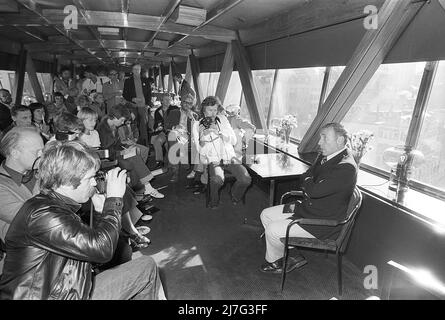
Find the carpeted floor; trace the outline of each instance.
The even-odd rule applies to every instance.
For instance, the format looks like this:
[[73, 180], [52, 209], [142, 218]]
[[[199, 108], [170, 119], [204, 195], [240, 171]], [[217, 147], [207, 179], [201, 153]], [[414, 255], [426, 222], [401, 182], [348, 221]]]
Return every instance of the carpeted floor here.
[[152, 255], [161, 269], [161, 276], [168, 299], [225, 299], [229, 300], [246, 299], [329, 299], [333, 297], [341, 299], [364, 299], [369, 295], [363, 287], [364, 274], [344, 258], [343, 271], [344, 284], [343, 297], [337, 296], [336, 258], [330, 254], [327, 258], [322, 252], [306, 251], [302, 252], [308, 261], [307, 265], [288, 274], [284, 291], [280, 293], [280, 276], [261, 273], [258, 269], [264, 261], [265, 244], [263, 239], [259, 239], [262, 229], [243, 224], [245, 217], [258, 221], [261, 210], [267, 206], [268, 198], [265, 187], [254, 183], [248, 191], [245, 205], [241, 204], [234, 206], [230, 200], [227, 187], [222, 191], [220, 208], [213, 210], [205, 208], [205, 199], [203, 194], [195, 195], [185, 187], [187, 182], [185, 169], [181, 169], [179, 183], [169, 183], [170, 173], [157, 176], [153, 184], [157, 188], [167, 186], [161, 190], [166, 198], [152, 202], [161, 210], [153, 215], [153, 220], [147, 224], [152, 230], [148, 235], [152, 242], [149, 247], [135, 254]]

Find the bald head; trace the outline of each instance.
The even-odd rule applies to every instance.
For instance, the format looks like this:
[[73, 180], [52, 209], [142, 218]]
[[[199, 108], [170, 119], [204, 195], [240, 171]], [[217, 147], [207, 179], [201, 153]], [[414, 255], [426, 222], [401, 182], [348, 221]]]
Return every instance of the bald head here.
[[6, 159], [6, 164], [13, 169], [19, 172], [23, 172], [32, 169], [32, 166], [35, 160], [40, 156], [44, 146], [43, 141], [37, 129], [30, 127], [15, 127], [8, 132], [2, 139], [0, 143], [0, 150]]

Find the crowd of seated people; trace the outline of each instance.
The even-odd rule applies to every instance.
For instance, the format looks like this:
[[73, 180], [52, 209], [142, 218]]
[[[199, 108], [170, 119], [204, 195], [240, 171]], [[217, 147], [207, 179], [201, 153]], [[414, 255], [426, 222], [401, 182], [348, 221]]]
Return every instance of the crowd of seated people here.
[[[121, 269], [125, 275], [130, 269], [135, 274], [127, 281], [139, 281], [139, 286], [145, 283], [141, 278], [147, 276], [158, 279], [146, 287], [150, 291], [145, 297], [162, 298], [162, 286], [159, 282], [156, 265], [149, 258], [138, 264], [131, 260], [131, 251], [148, 246], [151, 241], [145, 235], [151, 230], [137, 226], [138, 220], [148, 221], [152, 219], [146, 210], [153, 198], [161, 199], [165, 196], [152, 185], [153, 175], [148, 166], [150, 145], [140, 137], [143, 130], [149, 131], [147, 127], [151, 98], [146, 95], [152, 84], [138, 74], [125, 79], [112, 69], [106, 77], [105, 71], [86, 68], [84, 81], [73, 80], [68, 69], [55, 82], [54, 102], [42, 104], [12, 105], [9, 92], [0, 89], [1, 142], [0, 151], [5, 159], [0, 167], [0, 238], [6, 251], [4, 271], [0, 279], [0, 298], [10, 299], [47, 298], [103, 298], [108, 294], [105, 284], [93, 285], [99, 289], [92, 290], [90, 281], [93, 276], [98, 280], [109, 271]], [[181, 101], [179, 108], [173, 104], [171, 94], [161, 94], [161, 106], [156, 109], [150, 141], [154, 149], [155, 169], [168, 167], [171, 182], [178, 183], [180, 170], [186, 163], [192, 167], [186, 178], [193, 179], [194, 193], [202, 193], [205, 188], [209, 189], [211, 210], [217, 208], [220, 202], [219, 191], [224, 184], [225, 172], [231, 173], [235, 180], [230, 197], [235, 205], [243, 198], [252, 179], [243, 163], [247, 144], [255, 132], [255, 126], [240, 116], [240, 107], [236, 105], [223, 107], [218, 97], [210, 96], [197, 105], [195, 92], [186, 81], [175, 75], [180, 82]], [[33, 262], [25, 259], [26, 270], [17, 264], [17, 253], [26, 254], [37, 249], [50, 254], [52, 261], [38, 261], [43, 265], [52, 263], [56, 274], [65, 273], [61, 265], [68, 261], [80, 269], [75, 291], [66, 288], [56, 293], [47, 290], [49, 279], [42, 275], [41, 287], [36, 291], [22, 289], [31, 274], [45, 272]], [[266, 209], [261, 216], [266, 232], [266, 262], [260, 269], [265, 273], [279, 273], [282, 264], [278, 239], [288, 222], [277, 216], [281, 208]], [[108, 150], [108, 161], [118, 163], [105, 177], [117, 185], [99, 194], [96, 186], [96, 173], [104, 162], [98, 161], [98, 150]], [[47, 216], [27, 227], [33, 212], [52, 200], [55, 204], [54, 211], [49, 207]], [[61, 219], [59, 210], [66, 202], [77, 218]], [[136, 298], [144, 289], [132, 293], [122, 292], [116, 289], [122, 282], [112, 288], [120, 298]], [[70, 232], [47, 229], [42, 223], [53, 223], [57, 221]], [[340, 127], [327, 127], [324, 134], [345, 137]], [[75, 156], [80, 164], [69, 168], [62, 167], [62, 162], [55, 166], [57, 159], [73, 163]], [[335, 152], [345, 159], [343, 140], [334, 145]], [[285, 208], [287, 218], [296, 216], [298, 207]], [[297, 230], [303, 236], [319, 235], [311, 230]], [[91, 264], [97, 274], [90, 275], [85, 264]], [[308, 179], [306, 187], [309, 194], [314, 187]], [[88, 236], [92, 243], [83, 243], [80, 239]], [[125, 281], [123, 277], [112, 274], [116, 281]], [[140, 65], [134, 65], [133, 72], [140, 73]], [[48, 230], [48, 239], [38, 238]], [[126, 182], [117, 188], [124, 176]], [[293, 268], [305, 263], [301, 260]], [[42, 246], [42, 241], [53, 241]], [[350, 193], [349, 183], [345, 192]], [[149, 267], [142, 272], [142, 265]], [[31, 234], [31, 240], [24, 239]]]

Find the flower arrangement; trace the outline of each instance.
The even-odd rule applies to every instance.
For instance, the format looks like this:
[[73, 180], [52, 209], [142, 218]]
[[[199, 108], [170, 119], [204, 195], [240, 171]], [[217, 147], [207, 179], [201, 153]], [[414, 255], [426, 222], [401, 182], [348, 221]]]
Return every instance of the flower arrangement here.
[[355, 160], [357, 164], [360, 164], [361, 159], [364, 155], [368, 151], [372, 149], [369, 145], [370, 141], [373, 139], [374, 135], [371, 131], [366, 130], [362, 130], [352, 134], [349, 138], [349, 147], [353, 154]]
[[280, 119], [274, 119], [271, 121], [272, 127], [274, 127], [276, 131], [276, 135], [281, 137], [287, 143], [289, 143], [290, 135], [291, 131], [298, 126], [296, 117], [292, 115], [289, 114]]

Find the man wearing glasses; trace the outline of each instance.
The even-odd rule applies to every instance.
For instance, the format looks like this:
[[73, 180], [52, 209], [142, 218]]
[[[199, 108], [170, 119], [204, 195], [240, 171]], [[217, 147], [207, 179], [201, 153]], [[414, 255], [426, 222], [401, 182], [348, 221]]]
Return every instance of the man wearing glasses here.
[[110, 81], [103, 85], [103, 93], [107, 107], [107, 115], [111, 107], [118, 104], [123, 102], [123, 98], [122, 96], [123, 92], [123, 88], [124, 82], [119, 80], [117, 71], [111, 68], [109, 75]]

